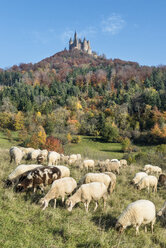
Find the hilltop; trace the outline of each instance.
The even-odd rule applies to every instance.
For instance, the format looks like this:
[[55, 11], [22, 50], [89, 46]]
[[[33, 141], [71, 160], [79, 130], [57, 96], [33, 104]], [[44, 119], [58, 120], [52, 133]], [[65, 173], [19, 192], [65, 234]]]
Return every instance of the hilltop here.
[[[106, 59], [104, 55], [95, 57], [77, 49], [70, 51], [64, 50], [35, 64], [25, 64], [15, 65], [8, 69], [0, 72], [0, 103], [1, 119], [4, 120], [4, 116], [7, 115], [7, 124], [1, 124], [1, 128], [15, 129], [13, 121], [18, 110], [25, 117], [29, 116], [27, 121], [25, 118], [23, 127], [27, 129], [29, 125], [36, 122], [35, 114], [39, 112], [42, 117], [40, 123], [46, 130], [47, 134], [53, 134], [57, 136], [62, 133], [66, 136], [68, 134], [77, 134], [102, 136], [105, 140], [117, 142], [126, 137], [134, 142], [156, 144], [166, 143], [166, 97], [166, 66], [155, 67], [141, 66], [135, 62], [125, 61], [118, 59]], [[59, 123], [57, 123], [56, 115], [59, 119]]]

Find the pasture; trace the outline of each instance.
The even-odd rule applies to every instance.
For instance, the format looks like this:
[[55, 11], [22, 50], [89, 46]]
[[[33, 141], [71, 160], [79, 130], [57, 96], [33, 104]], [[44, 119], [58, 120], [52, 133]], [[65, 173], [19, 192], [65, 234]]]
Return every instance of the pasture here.
[[[99, 206], [96, 212], [93, 212], [94, 202], [90, 202], [89, 213], [86, 213], [83, 203], [79, 203], [74, 207], [72, 212], [68, 212], [59, 199], [57, 202], [57, 208], [54, 210], [51, 202], [48, 208], [43, 212], [38, 202], [44, 195], [39, 192], [35, 194], [26, 195], [26, 193], [15, 193], [12, 188], [4, 188], [3, 180], [7, 178], [10, 173], [17, 166], [9, 163], [9, 154], [6, 148], [0, 148], [0, 247], [5, 248], [11, 248], [15, 247], [20, 248], [96, 248], [129, 248], [140, 248], [145, 247], [162, 248], [166, 247], [166, 229], [158, 219], [154, 227], [154, 234], [151, 234], [149, 227], [147, 233], [144, 232], [144, 228], [140, 226], [140, 234], [136, 237], [134, 228], [127, 228], [124, 233], [120, 235], [115, 229], [114, 226], [117, 218], [130, 202], [140, 199], [147, 199], [153, 201], [158, 211], [162, 205], [165, 199], [165, 188], [160, 188], [157, 194], [151, 192], [148, 194], [146, 190], [139, 191], [130, 184], [130, 180], [134, 177], [135, 173], [142, 169], [142, 165], [134, 164], [120, 170], [120, 175], [117, 176], [117, 182], [115, 190], [112, 195], [108, 198], [106, 210], [103, 212], [103, 202], [99, 201]], [[83, 156], [96, 159], [115, 158], [121, 158], [123, 155], [117, 145], [108, 147], [100, 147], [100, 144], [90, 141], [91, 150], [88, 154], [86, 149], [81, 148], [81, 144], [66, 149], [71, 152], [80, 152]], [[70, 165], [71, 175], [78, 182], [81, 177], [87, 172]], [[107, 152], [108, 149], [114, 153]], [[45, 192], [50, 188], [48, 187]]]

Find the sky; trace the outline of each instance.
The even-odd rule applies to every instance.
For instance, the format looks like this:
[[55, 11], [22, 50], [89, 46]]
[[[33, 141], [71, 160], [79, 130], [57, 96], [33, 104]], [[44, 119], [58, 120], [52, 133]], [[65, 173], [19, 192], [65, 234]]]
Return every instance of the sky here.
[[0, 0], [0, 68], [6, 69], [13, 65], [18, 65], [21, 63], [35, 63], [60, 51], [64, 50], [65, 46], [68, 50], [68, 42], [70, 37], [74, 35], [75, 29], [82, 40], [85, 36], [90, 42], [92, 50], [96, 52], [100, 55], [105, 54], [107, 58], [112, 59], [118, 58], [124, 60], [137, 62], [141, 65], [147, 65], [151, 66], [166, 65], [166, 0], [72, 0]]

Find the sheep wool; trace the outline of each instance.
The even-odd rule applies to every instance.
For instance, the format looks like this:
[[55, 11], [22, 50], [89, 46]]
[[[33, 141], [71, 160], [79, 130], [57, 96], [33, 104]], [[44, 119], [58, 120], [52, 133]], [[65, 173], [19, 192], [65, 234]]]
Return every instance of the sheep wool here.
[[144, 224], [145, 226], [145, 231], [147, 231], [146, 226], [147, 224], [151, 223], [151, 230], [153, 234], [153, 228], [156, 218], [156, 211], [155, 206], [152, 201], [146, 200], [138, 200], [134, 202], [129, 204], [119, 217], [116, 224], [116, 229], [120, 229], [119, 230], [121, 233], [127, 227], [132, 225], [132, 226], [136, 227], [136, 236], [139, 232], [139, 228], [141, 224]]

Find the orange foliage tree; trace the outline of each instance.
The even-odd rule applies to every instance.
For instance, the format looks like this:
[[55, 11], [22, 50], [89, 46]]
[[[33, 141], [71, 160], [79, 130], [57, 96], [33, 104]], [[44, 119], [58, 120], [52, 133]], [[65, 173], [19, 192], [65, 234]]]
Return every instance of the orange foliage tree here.
[[44, 145], [42, 145], [43, 150], [44, 149], [47, 149], [49, 151], [55, 151], [59, 153], [63, 153], [64, 151], [63, 146], [60, 140], [59, 139], [52, 136], [50, 136], [46, 138], [46, 141]]

